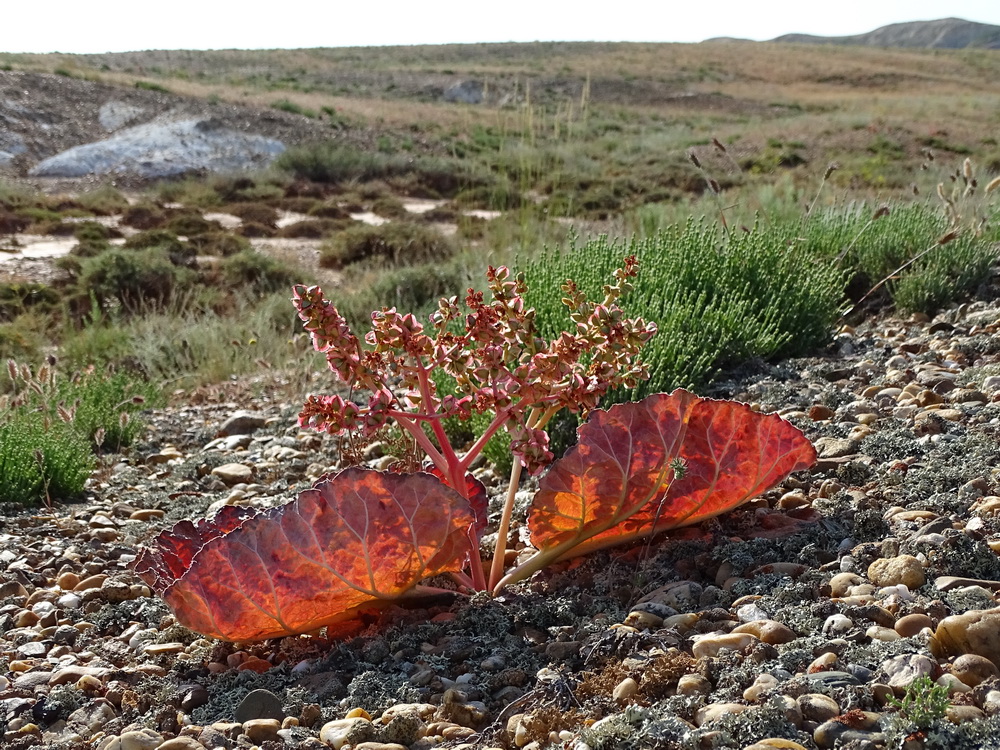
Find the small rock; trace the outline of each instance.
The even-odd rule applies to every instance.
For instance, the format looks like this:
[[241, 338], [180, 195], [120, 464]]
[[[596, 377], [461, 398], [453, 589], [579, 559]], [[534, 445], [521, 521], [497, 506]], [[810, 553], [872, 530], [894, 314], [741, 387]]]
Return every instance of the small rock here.
[[204, 746], [193, 737], [183, 736], [179, 736], [165, 741], [158, 745], [155, 750], [205, 750]]
[[628, 677], [621, 681], [614, 689], [612, 694], [613, 700], [617, 703], [625, 703], [631, 700], [639, 691], [639, 685], [635, 679]]
[[700, 674], [688, 674], [680, 677], [677, 684], [677, 695], [706, 695], [712, 691], [712, 683]]
[[955, 659], [951, 666], [951, 673], [969, 687], [974, 687], [987, 680], [1000, 677], [1000, 671], [994, 663], [987, 658], [976, 654], [963, 654]]
[[832, 719], [840, 714], [840, 708], [837, 702], [828, 696], [816, 693], [808, 693], [798, 697], [797, 702], [805, 719], [821, 723]]
[[232, 435], [247, 435], [252, 433], [266, 424], [266, 415], [256, 412], [245, 410], [239, 410], [226, 419], [221, 426], [216, 436], [219, 437], [224, 437]]
[[320, 740], [330, 747], [338, 750], [348, 744], [356, 744], [371, 739], [374, 735], [375, 729], [370, 721], [360, 718], [332, 720], [321, 727], [319, 734]]
[[147, 728], [142, 729], [127, 731], [123, 733], [110, 744], [105, 747], [105, 750], [154, 750], [160, 746], [163, 741], [162, 735], [154, 730]]
[[935, 670], [936, 664], [931, 658], [918, 654], [903, 654], [889, 659], [883, 662], [881, 667], [887, 677], [886, 683], [899, 695], [904, 694], [906, 689], [915, 679], [926, 676], [930, 677]]
[[227, 463], [212, 469], [211, 474], [229, 486], [241, 483], [248, 483], [252, 481], [253, 477], [253, 471], [251, 467], [240, 463]]
[[279, 721], [283, 719], [285, 715], [281, 701], [274, 693], [264, 689], [256, 689], [247, 694], [236, 709], [234, 716], [235, 720], [242, 724], [255, 719], [275, 719]]
[[271, 718], [250, 719], [243, 723], [243, 732], [253, 743], [258, 744], [276, 739], [278, 730], [281, 729], [281, 721]]
[[730, 703], [713, 703], [698, 709], [695, 713], [694, 722], [696, 726], [700, 727], [705, 724], [720, 718], [725, 715], [742, 713], [752, 707], [746, 704]]
[[899, 618], [896, 622], [894, 626], [895, 631], [902, 637], [911, 637], [916, 635], [924, 629], [929, 628], [933, 630], [934, 625], [930, 617], [925, 614], [919, 613], [915, 613]]
[[778, 686], [779, 682], [777, 678], [770, 674], [765, 673], [758, 676], [753, 684], [744, 690], [743, 694], [743, 698], [748, 701], [755, 702], [759, 700], [762, 695], [774, 689]]
[[926, 579], [922, 564], [917, 558], [910, 555], [900, 555], [892, 558], [881, 558], [873, 562], [868, 569], [868, 578], [877, 586], [893, 586], [901, 584], [912, 590], [919, 588], [924, 585]]
[[755, 636], [761, 641], [768, 644], [777, 645], [787, 643], [797, 638], [796, 633], [785, 625], [774, 620], [766, 619], [744, 623], [733, 629], [732, 633], [749, 633]]
[[986, 718], [985, 713], [980, 709], [974, 706], [968, 705], [956, 705], [952, 704], [947, 707], [945, 711], [945, 718], [956, 724], [961, 724], [970, 721], [978, 721]]
[[971, 610], [962, 614], [949, 616], [941, 620], [930, 643], [932, 652], [937, 656], [960, 656], [964, 654], [974, 654], [987, 658], [996, 666], [1000, 667], [1000, 608], [986, 610]]
[[692, 652], [696, 658], [715, 657], [723, 650], [743, 651], [759, 639], [750, 633], [731, 633], [729, 634], [716, 634], [703, 636], [693, 644]]

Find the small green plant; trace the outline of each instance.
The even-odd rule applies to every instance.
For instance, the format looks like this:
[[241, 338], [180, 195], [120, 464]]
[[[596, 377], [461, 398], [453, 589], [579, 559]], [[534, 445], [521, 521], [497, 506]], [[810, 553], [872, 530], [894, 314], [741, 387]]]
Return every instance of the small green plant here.
[[157, 83], [140, 80], [135, 82], [134, 87], [137, 89], [168, 94], [173, 93], [167, 88]]
[[53, 358], [34, 371], [31, 367], [8, 360], [4, 386], [9, 391], [0, 397], [0, 501], [28, 505], [60, 499], [69, 499], [79, 494], [95, 463], [94, 450], [120, 450], [133, 442], [143, 427], [137, 411], [160, 402], [159, 389], [124, 373], [99, 374], [93, 367], [66, 378], [58, 373]]
[[947, 686], [937, 684], [925, 675], [914, 680], [907, 688], [902, 699], [889, 698], [889, 704], [898, 709], [901, 718], [913, 725], [919, 730], [927, 730], [944, 717], [947, 709], [951, 703]]

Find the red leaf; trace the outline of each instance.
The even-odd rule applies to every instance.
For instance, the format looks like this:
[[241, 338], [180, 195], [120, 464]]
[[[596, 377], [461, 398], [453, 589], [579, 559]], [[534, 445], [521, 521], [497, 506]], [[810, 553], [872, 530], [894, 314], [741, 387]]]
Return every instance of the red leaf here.
[[[485, 485], [471, 473], [467, 473], [465, 477], [465, 486], [464, 490], [457, 488], [469, 502], [475, 516], [475, 530], [477, 539], [481, 537], [488, 523], [488, 513], [489, 497]], [[452, 486], [442, 471], [432, 464], [422, 469], [438, 478], [448, 486]]]
[[168, 603], [180, 623], [202, 634], [233, 641], [250, 641], [305, 632], [342, 620], [360, 606], [398, 598], [426, 577], [463, 568], [469, 553], [467, 530], [475, 518], [467, 500], [429, 474], [396, 475], [352, 467], [302, 493], [290, 504], [259, 513], [235, 506], [225, 506], [215, 519], [180, 523], [155, 539], [152, 549], [143, 549], [134, 564], [136, 572]]
[[[768, 489], [794, 471], [809, 467], [817, 459], [814, 448], [798, 429], [780, 417], [755, 413], [745, 404], [701, 398], [681, 389], [669, 394], [655, 394], [640, 402], [617, 405], [606, 411], [597, 410], [579, 431], [579, 443], [544, 476], [532, 505], [528, 523], [533, 544], [553, 557], [573, 556], [673, 528], [693, 524], [732, 509]], [[683, 478], [673, 478], [676, 459], [683, 461]]]

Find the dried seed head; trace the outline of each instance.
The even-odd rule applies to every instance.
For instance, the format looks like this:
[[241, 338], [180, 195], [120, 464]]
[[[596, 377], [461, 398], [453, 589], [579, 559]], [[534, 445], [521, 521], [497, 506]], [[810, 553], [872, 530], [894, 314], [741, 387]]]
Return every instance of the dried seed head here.
[[717, 180], [711, 177], [708, 181], [709, 186], [713, 193], [717, 194], [721, 194], [721, 187]]
[[949, 202], [945, 194], [944, 187], [943, 183], [938, 183], [936, 191], [939, 198], [944, 202]]
[[970, 158], [966, 158], [963, 163], [963, 174], [964, 178], [968, 181], [972, 180], [973, 176], [973, 168], [972, 163]]
[[722, 153], [727, 153], [727, 150], [723, 144], [715, 137], [713, 137], [712, 140], [713, 145]]
[[696, 168], [701, 168], [701, 163], [696, 154], [692, 151], [688, 152], [689, 159]]
[[826, 169], [823, 177], [824, 181], [830, 178], [833, 172], [837, 171], [840, 167], [839, 163], [835, 162], [831, 162]]
[[988, 194], [1000, 187], [1000, 177], [996, 177], [987, 184], [985, 191]]
[[958, 237], [960, 233], [957, 228], [950, 231], [937, 240], [937, 245], [944, 245], [952, 241]]
[[16, 381], [18, 377], [18, 365], [14, 359], [8, 359], [7, 362], [8, 373], [11, 380]]
[[890, 214], [890, 207], [886, 204], [884, 204], [877, 209], [872, 218], [873, 221], [888, 215]]

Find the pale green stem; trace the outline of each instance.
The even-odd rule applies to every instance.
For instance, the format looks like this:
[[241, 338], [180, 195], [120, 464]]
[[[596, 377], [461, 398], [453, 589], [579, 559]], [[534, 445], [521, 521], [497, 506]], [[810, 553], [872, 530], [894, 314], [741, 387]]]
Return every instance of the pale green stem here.
[[[506, 544], [512, 518], [516, 493], [522, 469], [522, 465], [519, 460], [514, 460], [512, 467], [508, 491], [499, 525], [496, 546], [490, 572], [490, 589], [496, 587], [503, 575]], [[535, 407], [529, 415], [526, 424], [529, 429], [542, 429], [562, 407], [555, 405], [542, 412], [540, 407]]]

